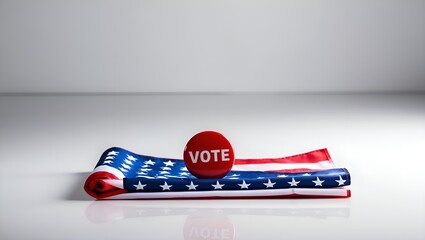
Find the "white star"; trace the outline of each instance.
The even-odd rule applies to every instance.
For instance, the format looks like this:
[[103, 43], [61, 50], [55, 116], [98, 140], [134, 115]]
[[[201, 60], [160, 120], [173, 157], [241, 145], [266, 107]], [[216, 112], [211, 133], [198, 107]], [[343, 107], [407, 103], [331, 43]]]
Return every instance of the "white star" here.
[[128, 165], [124, 163], [123, 163], [120, 165], [127, 169], [131, 169], [131, 166]]
[[198, 187], [198, 185], [194, 185], [193, 181], [191, 181], [190, 185], [186, 185], [188, 188], [188, 190], [196, 190], [196, 187]]
[[162, 190], [164, 191], [167, 190], [171, 190], [169, 189], [173, 186], [172, 185], [168, 185], [166, 181], [165, 181], [163, 185], [160, 185], [161, 188], [162, 186]]
[[132, 160], [130, 161], [135, 161], [138, 159], [136, 158], [135, 157], [128, 154], [127, 155], [127, 159]]
[[115, 156], [108, 156], [104, 159], [106, 160], [110, 159], [111, 160], [115, 158]]
[[170, 160], [166, 162], [163, 163], [167, 166], [174, 166], [175, 162], [173, 162]]
[[169, 174], [171, 172], [165, 171], [161, 171], [160, 174]]
[[180, 168], [181, 171], [187, 171], [189, 170], [185, 167]]
[[241, 188], [242, 189], [248, 189], [248, 187], [252, 184], [247, 184], [244, 179], [242, 184], [238, 184]]
[[280, 177], [284, 178], [288, 176], [289, 175], [281, 174], [283, 175], [279, 175], [276, 177]]
[[182, 173], [179, 174], [183, 176], [188, 176], [190, 174], [186, 172], [182, 172]]
[[277, 182], [273, 182], [273, 184], [269, 178], [267, 183], [263, 183], [266, 187], [267, 188], [273, 188], [276, 183]]
[[149, 160], [144, 162], [146, 164], [153, 165], [156, 163], [154, 162], [150, 159]]
[[151, 171], [152, 169], [147, 168], [143, 168], [139, 170], [146, 172], [147, 171]]
[[304, 173], [303, 176], [311, 176], [311, 173]]
[[222, 189], [222, 187], [226, 184], [220, 184], [218, 180], [215, 185], [213, 183], [212, 185], [214, 188], [214, 190], [218, 189]]
[[107, 155], [110, 155], [117, 156], [119, 152], [115, 151], [110, 151], [110, 153], [109, 151]]
[[173, 170], [169, 167], [161, 167], [161, 169], [165, 171], [169, 170]]
[[343, 180], [341, 176], [339, 176], [339, 180], [335, 180], [337, 183], [338, 181], [338, 186], [344, 185], [346, 181], [347, 180]]
[[104, 164], [108, 164], [114, 162], [111, 160], [107, 160], [102, 163]]
[[124, 159], [124, 162], [129, 165], [133, 165], [134, 164], [130, 161], [126, 159]]
[[301, 181], [295, 181], [295, 180], [293, 177], [291, 182], [287, 182], [291, 185], [289, 186], [297, 186], [297, 184]]
[[146, 175], [148, 173], [140, 171], [136, 173], [140, 174], [138, 175]]
[[139, 180], [137, 185], [132, 185], [137, 188], [135, 189], [138, 190], [144, 190], [144, 187], [148, 185], [146, 184], [141, 184], [141, 183]]
[[320, 180], [318, 176], [315, 182], [314, 180], [311, 182], [315, 183], [315, 186], [322, 186], [322, 183], [326, 180]]
[[121, 170], [123, 172], [128, 172], [128, 170], [124, 168], [120, 167], [119, 166], [119, 170]]

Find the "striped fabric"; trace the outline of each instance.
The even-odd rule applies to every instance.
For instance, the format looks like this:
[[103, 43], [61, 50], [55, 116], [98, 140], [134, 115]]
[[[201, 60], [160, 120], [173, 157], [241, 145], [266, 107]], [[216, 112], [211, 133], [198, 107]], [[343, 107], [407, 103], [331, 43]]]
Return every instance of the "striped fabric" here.
[[251, 198], [274, 197], [350, 197], [350, 190], [345, 187], [351, 184], [350, 174], [346, 168], [336, 168], [327, 150], [322, 149], [283, 158], [244, 159], [236, 159], [233, 168], [223, 179], [199, 179], [192, 175], [186, 168], [183, 160], [179, 159], [160, 158], [136, 154], [121, 148], [113, 147], [103, 153], [95, 168], [86, 181], [84, 188], [89, 195], [99, 199], [174, 199], [197, 198]]

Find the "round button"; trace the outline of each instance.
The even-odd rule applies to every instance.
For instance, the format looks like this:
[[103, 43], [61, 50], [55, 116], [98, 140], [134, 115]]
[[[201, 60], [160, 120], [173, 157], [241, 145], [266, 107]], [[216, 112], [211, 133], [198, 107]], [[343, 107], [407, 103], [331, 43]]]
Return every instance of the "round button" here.
[[229, 141], [220, 133], [213, 131], [204, 131], [193, 136], [187, 143], [183, 154], [183, 158], [187, 168], [193, 175], [199, 178], [223, 178], [231, 169], [234, 162], [234, 151]]

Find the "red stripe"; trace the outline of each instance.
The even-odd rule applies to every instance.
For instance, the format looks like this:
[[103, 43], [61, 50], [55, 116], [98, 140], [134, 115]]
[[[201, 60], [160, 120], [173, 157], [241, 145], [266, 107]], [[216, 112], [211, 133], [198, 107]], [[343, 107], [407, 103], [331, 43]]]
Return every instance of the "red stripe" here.
[[235, 162], [236, 165], [249, 164], [253, 164], [276, 163], [316, 163], [318, 162], [327, 160], [332, 163], [332, 161], [327, 149], [319, 149], [321, 150], [317, 150], [301, 154], [286, 157], [280, 158], [273, 158], [251, 159], [236, 159]]
[[316, 169], [302, 168], [299, 168], [295, 169], [287, 169], [275, 170], [265, 171], [268, 172], [272, 172], [287, 173], [291, 173], [308, 172], [312, 172], [323, 171], [323, 169]]

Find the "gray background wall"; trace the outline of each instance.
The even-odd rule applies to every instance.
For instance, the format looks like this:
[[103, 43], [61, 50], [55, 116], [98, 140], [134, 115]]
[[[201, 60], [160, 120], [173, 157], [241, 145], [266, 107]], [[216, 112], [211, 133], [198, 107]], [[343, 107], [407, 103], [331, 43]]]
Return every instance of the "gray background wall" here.
[[425, 1], [413, 0], [299, 0], [295, 1], [251, 0], [177, 1], [43, 0], [0, 0], [0, 92], [114, 92], [273, 91], [425, 91]]

